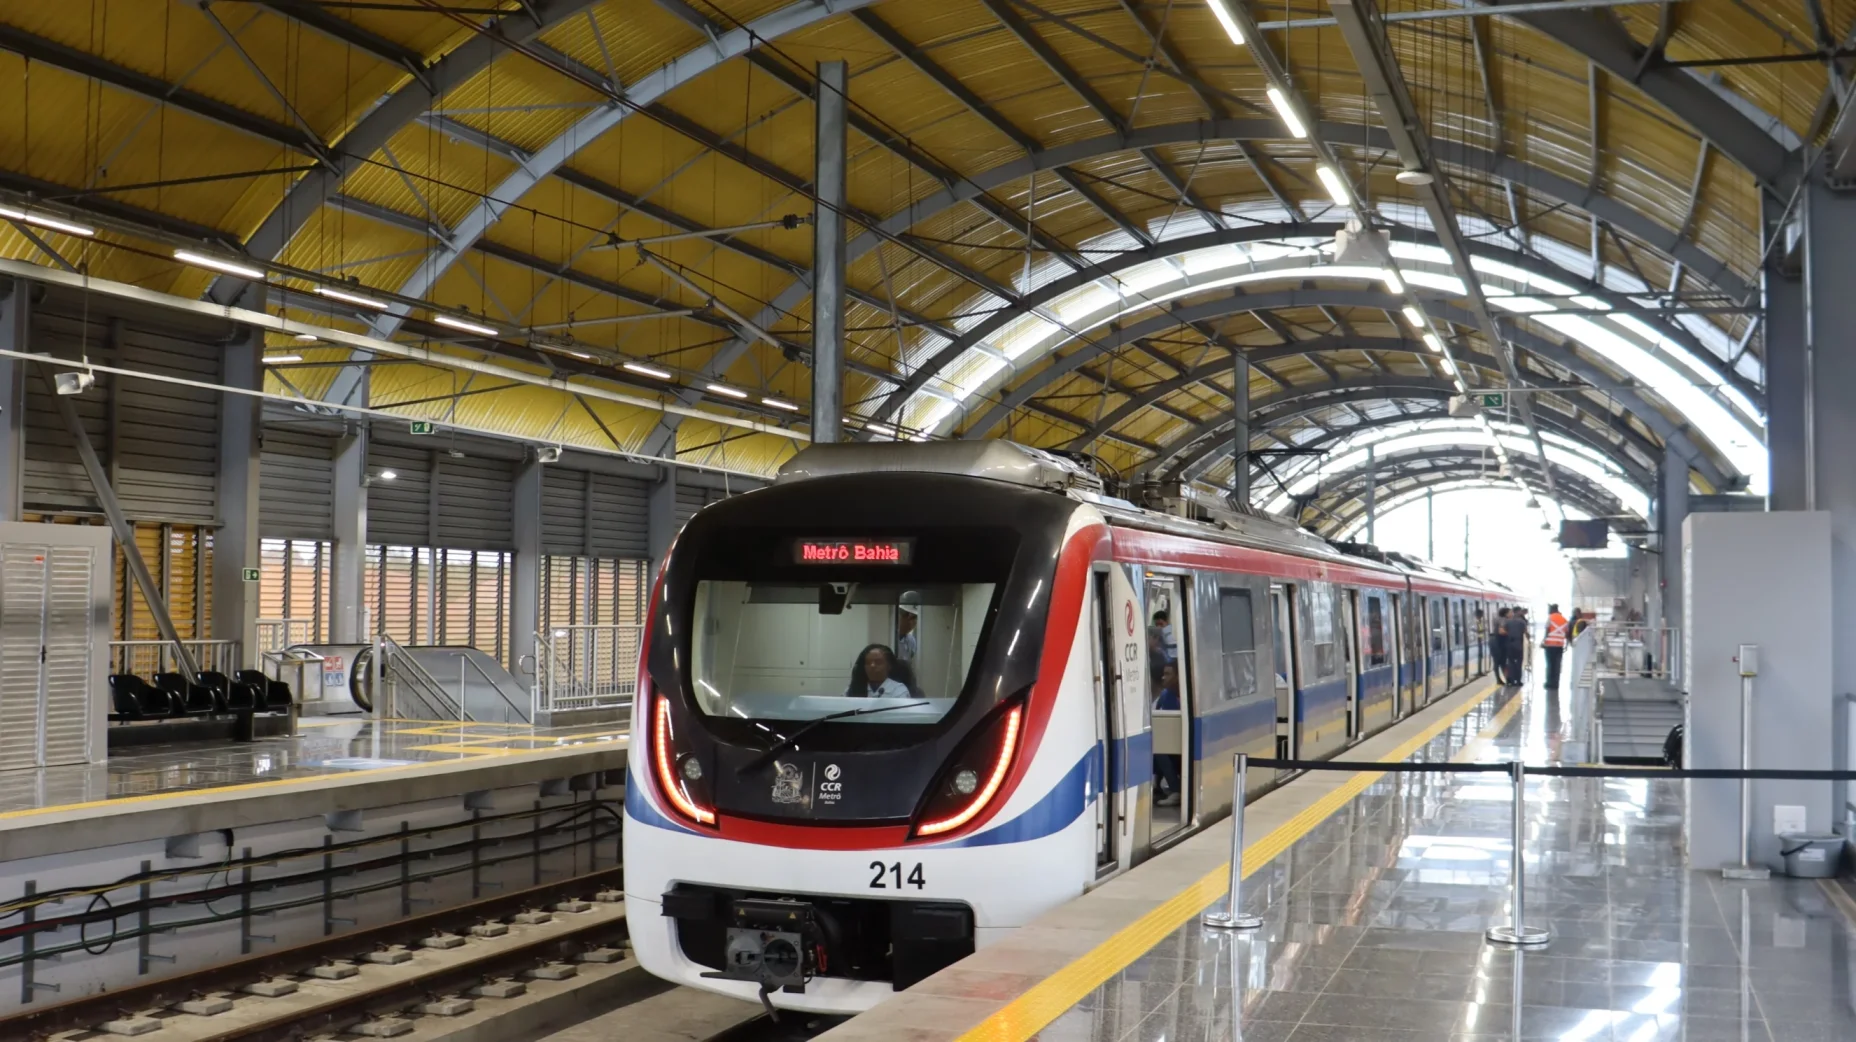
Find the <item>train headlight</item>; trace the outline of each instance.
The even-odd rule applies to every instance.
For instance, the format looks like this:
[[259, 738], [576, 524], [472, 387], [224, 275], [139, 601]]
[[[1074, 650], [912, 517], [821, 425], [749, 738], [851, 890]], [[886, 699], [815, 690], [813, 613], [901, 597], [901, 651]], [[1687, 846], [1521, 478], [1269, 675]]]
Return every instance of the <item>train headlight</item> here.
[[944, 767], [915, 816], [914, 837], [923, 838], [948, 835], [974, 822], [1004, 788], [1023, 738], [1026, 709], [1022, 698], [1014, 698], [1000, 705], [963, 744]]
[[682, 776], [687, 780], [693, 782], [700, 781], [703, 776], [703, 771], [700, 761], [694, 756], [686, 756], [682, 761], [680, 769]]
[[[654, 700], [650, 757], [660, 795], [676, 813], [698, 824], [714, 826], [717, 820], [703, 787], [696, 784], [702, 775], [700, 766], [693, 757], [683, 753], [677, 747], [671, 716], [669, 699], [661, 695]], [[690, 773], [691, 764], [696, 766], [695, 775]]]

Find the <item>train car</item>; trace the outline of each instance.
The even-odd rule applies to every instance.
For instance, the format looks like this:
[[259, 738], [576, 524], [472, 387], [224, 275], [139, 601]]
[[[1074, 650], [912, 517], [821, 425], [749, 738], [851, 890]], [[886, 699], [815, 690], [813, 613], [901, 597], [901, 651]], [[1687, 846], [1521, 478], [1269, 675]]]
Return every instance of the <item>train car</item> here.
[[[1494, 585], [1357, 548], [1350, 551], [1268, 518], [1230, 514], [1211, 522], [1157, 513], [1105, 495], [1095, 473], [1069, 460], [1002, 441], [812, 446], [789, 462], [773, 485], [706, 507], [679, 533], [654, 586], [634, 712], [624, 815], [626, 917], [638, 961], [658, 977], [791, 1009], [857, 1013], [1230, 813], [1233, 753], [1329, 757], [1465, 681], [1474, 670], [1461, 620], [1508, 595]], [[1252, 794], [1280, 780], [1253, 771]]]

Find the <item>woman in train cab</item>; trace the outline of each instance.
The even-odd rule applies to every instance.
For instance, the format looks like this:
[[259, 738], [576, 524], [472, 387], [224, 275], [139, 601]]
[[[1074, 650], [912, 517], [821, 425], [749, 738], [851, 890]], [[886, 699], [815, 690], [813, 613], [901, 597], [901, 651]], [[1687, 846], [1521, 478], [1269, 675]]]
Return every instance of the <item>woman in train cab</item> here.
[[[1170, 806], [1178, 804], [1180, 798], [1181, 770], [1180, 756], [1172, 754], [1156, 754], [1153, 758], [1153, 768], [1155, 779], [1155, 805]], [[1161, 669], [1160, 688], [1154, 700], [1153, 709], [1177, 711], [1181, 708], [1178, 690], [1178, 671], [1176, 662], [1167, 662]]]
[[893, 651], [884, 644], [870, 644], [859, 654], [854, 664], [846, 697], [901, 698], [913, 697], [909, 685], [898, 675], [897, 661]]

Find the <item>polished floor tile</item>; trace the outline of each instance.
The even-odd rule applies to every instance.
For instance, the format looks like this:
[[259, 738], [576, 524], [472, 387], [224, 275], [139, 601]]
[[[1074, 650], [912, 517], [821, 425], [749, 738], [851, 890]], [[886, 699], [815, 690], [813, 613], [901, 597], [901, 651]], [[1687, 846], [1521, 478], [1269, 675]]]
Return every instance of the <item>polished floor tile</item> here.
[[[1193, 1042], [1204, 1039], [1280, 1042], [1520, 1042], [1800, 1042], [1856, 1039], [1856, 934], [1817, 882], [1779, 878], [1764, 884], [1735, 884], [1683, 866], [1684, 787], [1648, 774], [1614, 779], [1529, 778], [1525, 790], [1526, 921], [1553, 930], [1550, 946], [1521, 954], [1488, 945], [1483, 932], [1511, 918], [1510, 881], [1514, 862], [1512, 791], [1505, 775], [1486, 773], [1399, 773], [1382, 779], [1246, 881], [1245, 905], [1267, 921], [1256, 933], [1235, 935], [1190, 924], [1166, 938], [1041, 1033], [1039, 1039], [1097, 1042]], [[1520, 708], [1497, 733], [1485, 734], [1502, 703], [1494, 699], [1432, 742], [1416, 759], [1553, 762], [1569, 718], [1554, 695], [1529, 689]]]

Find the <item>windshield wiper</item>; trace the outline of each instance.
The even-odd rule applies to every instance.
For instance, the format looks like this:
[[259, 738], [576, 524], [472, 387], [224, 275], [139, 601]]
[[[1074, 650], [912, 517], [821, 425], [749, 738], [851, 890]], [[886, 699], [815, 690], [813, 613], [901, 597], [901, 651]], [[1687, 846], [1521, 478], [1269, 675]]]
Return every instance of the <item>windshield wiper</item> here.
[[823, 723], [855, 716], [872, 714], [905, 708], [912, 708], [929, 705], [929, 701], [924, 701], [858, 708], [829, 714], [810, 721], [763, 752], [737, 770], [738, 777], [742, 777], [764, 766], [788, 748], [794, 747], [800, 738]]

